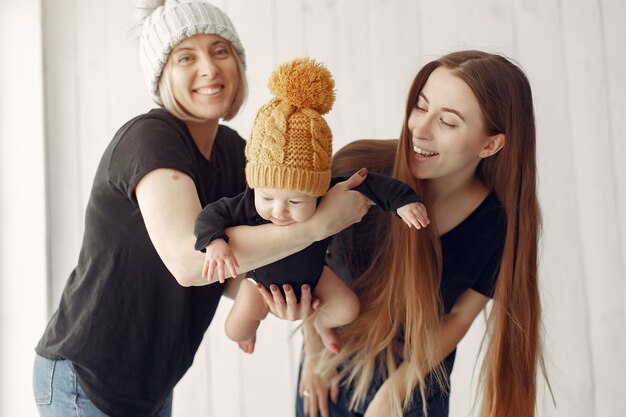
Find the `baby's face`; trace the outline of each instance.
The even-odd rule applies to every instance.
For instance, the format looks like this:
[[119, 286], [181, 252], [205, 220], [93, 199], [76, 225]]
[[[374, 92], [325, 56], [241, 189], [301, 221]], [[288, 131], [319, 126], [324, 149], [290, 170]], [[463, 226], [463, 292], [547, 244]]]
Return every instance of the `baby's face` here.
[[264, 219], [270, 221], [275, 224], [283, 226], [294, 223], [306, 221], [312, 216], [315, 211], [317, 204], [317, 197], [285, 189], [263, 188], [254, 188], [255, 200], [255, 207], [260, 216]]

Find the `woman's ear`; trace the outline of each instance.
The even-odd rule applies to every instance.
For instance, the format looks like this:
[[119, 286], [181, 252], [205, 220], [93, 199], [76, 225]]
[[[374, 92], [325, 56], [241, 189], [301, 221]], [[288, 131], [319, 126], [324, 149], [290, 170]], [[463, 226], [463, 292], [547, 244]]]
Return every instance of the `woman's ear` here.
[[498, 134], [489, 137], [484, 147], [478, 155], [482, 158], [486, 158], [491, 156], [495, 154], [501, 150], [505, 146], [506, 138], [504, 134]]

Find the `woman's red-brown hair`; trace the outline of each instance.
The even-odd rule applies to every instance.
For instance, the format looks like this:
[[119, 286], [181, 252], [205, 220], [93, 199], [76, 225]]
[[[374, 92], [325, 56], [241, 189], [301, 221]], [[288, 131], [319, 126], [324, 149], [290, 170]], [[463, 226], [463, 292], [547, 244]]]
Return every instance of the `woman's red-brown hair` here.
[[[409, 184], [428, 201], [426, 184], [414, 178], [409, 168], [412, 143], [407, 121], [430, 74], [437, 68], [443, 66], [450, 70], [471, 88], [481, 107], [488, 135], [505, 134], [505, 146], [497, 154], [482, 160], [475, 173], [487, 187], [494, 190], [506, 213], [506, 235], [501, 264], [488, 321], [488, 333], [479, 386], [482, 390], [481, 417], [535, 416], [537, 364], [543, 369], [540, 333], [541, 311], [537, 278], [537, 252], [540, 218], [536, 189], [535, 123], [530, 84], [520, 68], [502, 56], [476, 51], [463, 51], [447, 55], [424, 66], [415, 77], [408, 95], [404, 122], [391, 173], [393, 177]], [[389, 231], [366, 272], [357, 281], [357, 290], [361, 298], [361, 315], [343, 330], [344, 347], [340, 354], [334, 356], [323, 354], [319, 369], [328, 373], [340, 363], [344, 364], [342, 375], [355, 390], [350, 405], [355, 406], [363, 402], [373, 374], [375, 360], [381, 360], [383, 376], [388, 375], [396, 369], [394, 354], [400, 352], [408, 367], [405, 392], [394, 394], [392, 415], [400, 416], [410, 403], [414, 387], [419, 386], [424, 399], [425, 370], [429, 371], [443, 387], [447, 387], [436, 340], [442, 309], [440, 295], [441, 271], [441, 248], [434, 218], [431, 226], [417, 233], [398, 222], [390, 222]], [[335, 166], [367, 166], [372, 154], [380, 164], [380, 155], [389, 155], [389, 143], [361, 141], [337, 152]], [[398, 347], [397, 335], [403, 329], [405, 342]], [[371, 153], [351, 151], [353, 145], [360, 149], [372, 149]]]

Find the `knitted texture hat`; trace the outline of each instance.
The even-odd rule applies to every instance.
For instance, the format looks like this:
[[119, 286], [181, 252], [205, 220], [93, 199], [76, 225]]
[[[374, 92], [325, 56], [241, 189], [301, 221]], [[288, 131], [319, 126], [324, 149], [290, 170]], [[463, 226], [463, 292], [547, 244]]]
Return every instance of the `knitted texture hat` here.
[[164, 66], [172, 49], [182, 40], [197, 34], [216, 34], [229, 41], [246, 69], [245, 52], [233, 24], [225, 13], [215, 6], [203, 0], [159, 0], [156, 7], [143, 23], [140, 38], [140, 60], [144, 75], [153, 99], [157, 103], [162, 104], [158, 84]]
[[272, 74], [269, 80], [268, 87], [274, 98], [260, 108], [256, 114], [250, 138], [247, 143], [245, 151], [247, 162], [245, 173], [248, 184], [252, 189], [258, 187], [288, 189], [315, 196], [324, 195], [328, 189], [330, 182], [330, 164], [332, 153], [332, 133], [322, 115], [330, 111], [335, 100], [334, 81], [330, 73], [324, 65], [308, 58], [299, 58], [280, 65]]

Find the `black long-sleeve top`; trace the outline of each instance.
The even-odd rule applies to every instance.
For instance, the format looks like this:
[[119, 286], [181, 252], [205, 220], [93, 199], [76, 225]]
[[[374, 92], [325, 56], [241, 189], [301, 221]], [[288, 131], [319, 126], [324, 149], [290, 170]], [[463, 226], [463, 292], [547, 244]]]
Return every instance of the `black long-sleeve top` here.
[[[243, 193], [231, 198], [222, 198], [204, 207], [196, 221], [195, 228], [195, 233], [197, 240], [195, 246], [197, 250], [204, 251], [207, 245], [214, 240], [219, 238], [229, 241], [224, 229], [239, 225], [257, 225], [270, 223], [259, 215], [255, 208], [254, 201], [254, 190], [247, 187]], [[310, 284], [312, 291], [317, 284], [325, 263], [325, 257], [330, 238], [315, 242], [303, 250], [275, 262], [248, 272], [247, 276], [268, 287], [273, 283], [281, 287], [285, 284], [291, 285], [299, 301], [300, 295], [300, 289], [303, 284]], [[370, 172], [362, 184], [354, 189], [364, 194], [385, 211], [394, 211], [407, 204], [422, 201], [409, 186], [399, 181], [384, 175]], [[348, 178], [336, 177], [331, 179], [331, 186]]]

